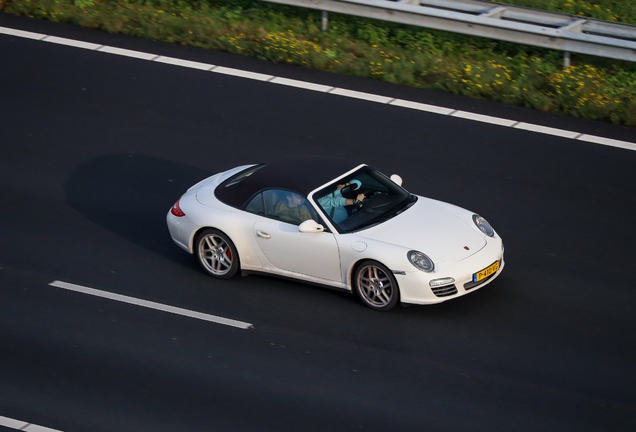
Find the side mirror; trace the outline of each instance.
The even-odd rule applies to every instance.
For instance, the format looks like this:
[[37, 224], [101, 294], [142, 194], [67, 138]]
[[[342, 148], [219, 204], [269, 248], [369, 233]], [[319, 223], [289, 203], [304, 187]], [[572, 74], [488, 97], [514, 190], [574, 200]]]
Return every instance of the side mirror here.
[[399, 175], [395, 174], [394, 174], [390, 176], [390, 180], [391, 180], [399, 186], [403, 185], [402, 184], [402, 179]]
[[322, 232], [324, 231], [324, 227], [313, 220], [309, 219], [301, 223], [298, 228], [298, 231], [304, 233], [311, 233]]

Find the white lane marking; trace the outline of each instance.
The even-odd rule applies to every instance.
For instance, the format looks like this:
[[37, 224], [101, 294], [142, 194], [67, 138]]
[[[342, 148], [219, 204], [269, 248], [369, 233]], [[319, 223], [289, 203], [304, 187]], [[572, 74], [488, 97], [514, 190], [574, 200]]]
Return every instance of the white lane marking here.
[[[537, 133], [556, 136], [566, 138], [629, 150], [636, 151], [636, 142], [623, 141], [570, 131], [474, 113], [459, 111], [453, 109], [392, 98], [373, 94], [338, 88], [331, 88], [325, 91], [325, 86], [237, 69], [213, 65], [210, 71], [223, 74], [261, 81], [265, 81], [297, 87], [313, 91], [317, 91], [386, 104], [465, 119], [507, 127], [525, 130]], [[202, 63], [173, 59], [157, 55], [107, 46], [97, 46], [97, 51], [172, 64], [195, 69], [203, 69]], [[46, 38], [55, 38], [47, 41], [51, 42], [62, 43], [63, 38], [56, 38], [51, 36], [8, 28], [0, 26], [0, 33], [29, 39], [42, 40]], [[77, 41], [77, 45], [65, 44], [82, 48], [88, 48], [91, 44], [85, 42]]]
[[262, 81], [268, 81], [274, 78], [274, 76], [237, 69], [219, 66], [211, 70], [212, 72], [224, 74], [234, 76], [251, 79]]
[[28, 425], [28, 423], [20, 421], [5, 417], [0, 416], [0, 426], [10, 427], [11, 428], [16, 429], [20, 429], [27, 425]]
[[22, 429], [21, 430], [28, 432], [61, 432], [63, 431], [56, 430], [38, 425], [30, 424], [29, 425]]
[[290, 79], [286, 78], [276, 77], [269, 81], [269, 82], [283, 85], [315, 91], [323, 92], [327, 92], [333, 89], [333, 87], [329, 86], [312, 83], [304, 81]]
[[230, 319], [189, 310], [162, 304], [127, 296], [117, 294], [73, 284], [60, 281], [55, 281], [48, 284], [51, 286], [117, 301], [180, 315], [216, 323], [243, 329], [248, 329], [253, 328], [252, 324]]
[[636, 143], [631, 143], [612, 139], [589, 135], [585, 134], [581, 134], [577, 139], [583, 141], [610, 146], [631, 150], [636, 151]]
[[3, 27], [0, 27], [0, 34], [5, 34], [30, 39], [41, 40], [48, 36], [47, 35], [20, 30]]
[[160, 56], [154, 59], [154, 61], [157, 62], [169, 64], [188, 68], [208, 71], [215, 67], [215, 65], [197, 62], [191, 61], [175, 58], [163, 56]]
[[1, 416], [0, 417], [0, 426], [3, 426], [18, 430], [26, 431], [31, 432], [63, 432], [61, 431], [44, 427], [13, 419]]
[[335, 88], [328, 92], [332, 94], [348, 97], [370, 101], [375, 102], [387, 104], [395, 99], [394, 98], [378, 95], [362, 92], [345, 89], [339, 88]]
[[426, 104], [409, 101], [397, 99], [389, 103], [389, 105], [399, 106], [402, 107], [417, 110], [434, 113], [445, 115], [451, 115], [456, 110], [447, 108]]
[[525, 130], [550, 135], [568, 138], [575, 139], [582, 134], [578, 132], [571, 131], [548, 127], [537, 125], [521, 122], [519, 122], [513, 126], [513, 128]]
[[450, 114], [452, 117], [456, 117], [475, 121], [503, 126], [510, 127], [517, 123], [516, 121], [485, 115], [462, 111], [455, 111], [454, 113]]
[[71, 39], [63, 38], [52, 36], [46, 36], [42, 41], [64, 45], [69, 46], [92, 50], [96, 50], [103, 46], [102, 45], [80, 41], [78, 41]]
[[118, 55], [140, 59], [145, 60], [152, 60], [158, 57], [158, 55], [131, 50], [114, 47], [108, 46], [103, 46], [96, 50], [98, 51]]

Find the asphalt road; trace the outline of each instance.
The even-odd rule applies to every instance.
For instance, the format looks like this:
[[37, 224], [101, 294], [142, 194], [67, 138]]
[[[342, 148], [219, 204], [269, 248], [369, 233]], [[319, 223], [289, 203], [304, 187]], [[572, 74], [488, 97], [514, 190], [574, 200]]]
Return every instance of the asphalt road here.
[[[95, 431], [562, 431], [632, 431], [636, 429], [635, 260], [636, 152], [172, 66], [0, 35], [0, 203], [0, 415], [68, 432]], [[485, 216], [505, 240], [507, 265], [495, 282], [465, 297], [434, 306], [398, 308], [388, 313], [371, 312], [352, 295], [271, 278], [251, 276], [219, 282], [205, 276], [192, 257], [172, 244], [165, 225], [165, 213], [185, 189], [206, 176], [245, 163], [269, 161], [286, 154], [329, 154], [366, 161], [387, 174], [399, 173], [409, 191], [466, 207]], [[77, 29], [2, 15], [2, 25], [306, 80], [519, 119], [636, 142], [636, 131], [431, 92], [261, 62], [251, 59]], [[255, 329], [243, 330], [62, 290], [47, 284], [58, 280], [251, 323]]]

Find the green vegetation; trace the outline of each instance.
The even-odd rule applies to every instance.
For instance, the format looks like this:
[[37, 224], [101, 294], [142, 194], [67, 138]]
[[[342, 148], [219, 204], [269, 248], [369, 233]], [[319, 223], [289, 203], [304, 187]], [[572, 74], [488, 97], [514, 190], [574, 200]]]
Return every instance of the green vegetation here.
[[[96, 29], [251, 56], [275, 62], [291, 64], [442, 91], [616, 124], [636, 126], [636, 64], [574, 55], [572, 67], [562, 71], [562, 53], [520, 45], [335, 14], [329, 14], [329, 32], [320, 32], [320, 12], [248, 0], [122, 0], [0, 0], [1, 11]], [[510, 0], [515, 4], [588, 15], [611, 20], [636, 22], [636, 7], [628, 0], [598, 0], [594, 5], [580, 0]]]

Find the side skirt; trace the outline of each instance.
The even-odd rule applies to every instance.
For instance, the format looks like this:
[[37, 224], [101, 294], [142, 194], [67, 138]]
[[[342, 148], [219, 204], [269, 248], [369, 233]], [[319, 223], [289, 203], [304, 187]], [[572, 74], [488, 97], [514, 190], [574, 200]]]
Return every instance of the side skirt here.
[[330, 285], [309, 281], [299, 279], [260, 271], [250, 270], [241, 270], [241, 276], [246, 277], [244, 276], [254, 275], [270, 277], [281, 279], [314, 286], [322, 288], [326, 288], [337, 291], [349, 293], [353, 293], [353, 291], [349, 289], [336, 287]]

